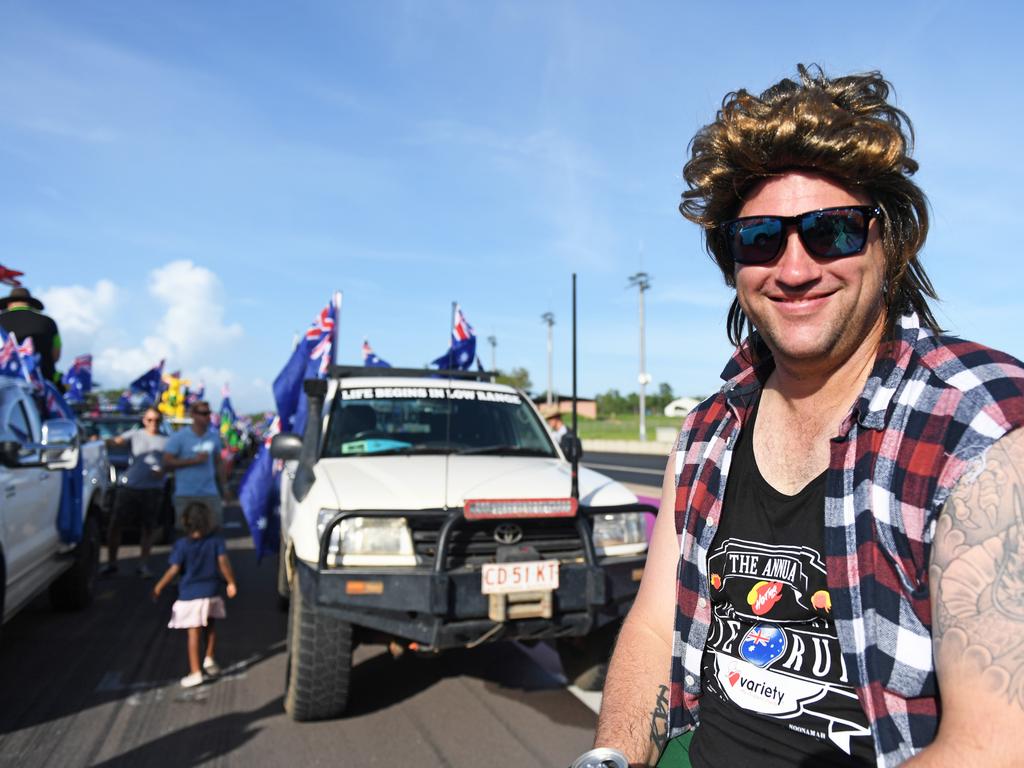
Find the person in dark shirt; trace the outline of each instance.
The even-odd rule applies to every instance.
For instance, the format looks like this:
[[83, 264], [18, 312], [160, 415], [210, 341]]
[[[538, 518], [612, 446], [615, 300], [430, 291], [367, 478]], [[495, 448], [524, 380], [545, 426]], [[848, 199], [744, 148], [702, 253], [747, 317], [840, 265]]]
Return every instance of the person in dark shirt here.
[[[202, 684], [206, 676], [213, 677], [219, 674], [219, 667], [214, 659], [216, 639], [215, 620], [226, 618], [224, 602], [220, 594], [221, 576], [226, 585], [226, 595], [233, 599], [237, 593], [237, 586], [222, 536], [212, 531], [211, 511], [202, 502], [193, 502], [187, 506], [182, 517], [186, 536], [177, 540], [169, 558], [169, 568], [151, 591], [154, 601], [176, 576], [181, 576], [178, 587], [178, 598], [173, 605], [169, 629], [187, 629], [190, 674], [180, 680], [181, 687], [189, 688]], [[204, 626], [206, 630], [205, 656], [200, 667], [200, 647], [201, 633]]]
[[31, 336], [35, 353], [39, 355], [40, 369], [44, 378], [50, 381], [56, 381], [55, 363], [59, 360], [61, 349], [61, 342], [57, 324], [52, 318], [42, 313], [44, 304], [23, 287], [14, 287], [8, 296], [0, 298], [0, 323], [5, 335], [10, 332], [14, 333], [19, 343]]

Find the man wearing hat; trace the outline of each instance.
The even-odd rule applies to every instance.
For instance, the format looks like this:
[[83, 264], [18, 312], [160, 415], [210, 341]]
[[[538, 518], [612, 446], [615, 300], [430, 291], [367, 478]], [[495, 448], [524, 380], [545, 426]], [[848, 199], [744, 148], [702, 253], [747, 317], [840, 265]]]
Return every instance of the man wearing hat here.
[[44, 306], [42, 302], [30, 294], [29, 290], [23, 287], [14, 287], [8, 296], [0, 298], [0, 325], [5, 335], [10, 332], [14, 333], [20, 344], [28, 337], [32, 338], [34, 350], [39, 356], [41, 372], [44, 378], [50, 381], [55, 381], [55, 363], [60, 358], [61, 342], [57, 325], [53, 319], [42, 313]]

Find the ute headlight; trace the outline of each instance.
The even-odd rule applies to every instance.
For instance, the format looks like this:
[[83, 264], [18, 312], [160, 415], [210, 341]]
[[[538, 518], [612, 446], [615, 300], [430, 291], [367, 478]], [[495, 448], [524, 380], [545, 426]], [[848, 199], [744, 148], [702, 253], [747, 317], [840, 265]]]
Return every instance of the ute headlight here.
[[[328, 552], [328, 565], [355, 566], [416, 566], [416, 560], [411, 536], [405, 517], [349, 517], [333, 529]], [[323, 509], [319, 511], [317, 525], [318, 539], [322, 537], [329, 521], [338, 514], [338, 510]]]
[[643, 553], [647, 550], [646, 528], [644, 514], [639, 512], [624, 513], [596, 515], [592, 517], [593, 526], [592, 539], [598, 556], [620, 556]]

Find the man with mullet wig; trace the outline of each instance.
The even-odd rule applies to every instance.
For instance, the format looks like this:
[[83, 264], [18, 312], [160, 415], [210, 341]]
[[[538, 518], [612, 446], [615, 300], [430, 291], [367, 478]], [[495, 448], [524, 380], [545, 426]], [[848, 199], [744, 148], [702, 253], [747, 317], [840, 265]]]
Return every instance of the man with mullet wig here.
[[639, 593], [619, 636], [607, 677], [594, 746], [632, 766], [993, 766], [1024, 766], [1024, 486], [1024, 365], [1004, 353], [942, 333], [927, 303], [937, 298], [920, 260], [928, 229], [927, 199], [913, 180], [912, 123], [890, 100], [891, 85], [877, 72], [829, 79], [818, 67], [799, 67], [796, 79], [784, 79], [757, 96], [743, 89], [727, 95], [717, 116], [692, 140], [680, 211], [704, 232], [706, 248], [734, 293], [726, 330], [736, 349], [724, 372], [722, 389], [688, 414], [665, 472], [663, 497]]

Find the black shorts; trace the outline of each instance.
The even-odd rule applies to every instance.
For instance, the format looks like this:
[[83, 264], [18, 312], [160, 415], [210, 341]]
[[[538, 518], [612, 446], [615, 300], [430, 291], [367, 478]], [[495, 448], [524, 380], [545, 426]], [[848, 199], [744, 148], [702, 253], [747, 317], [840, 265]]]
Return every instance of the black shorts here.
[[127, 487], [122, 487], [117, 490], [113, 514], [117, 521], [122, 525], [126, 524], [136, 526], [144, 530], [152, 530], [156, 527], [162, 506], [164, 493], [163, 489], [135, 489]]

